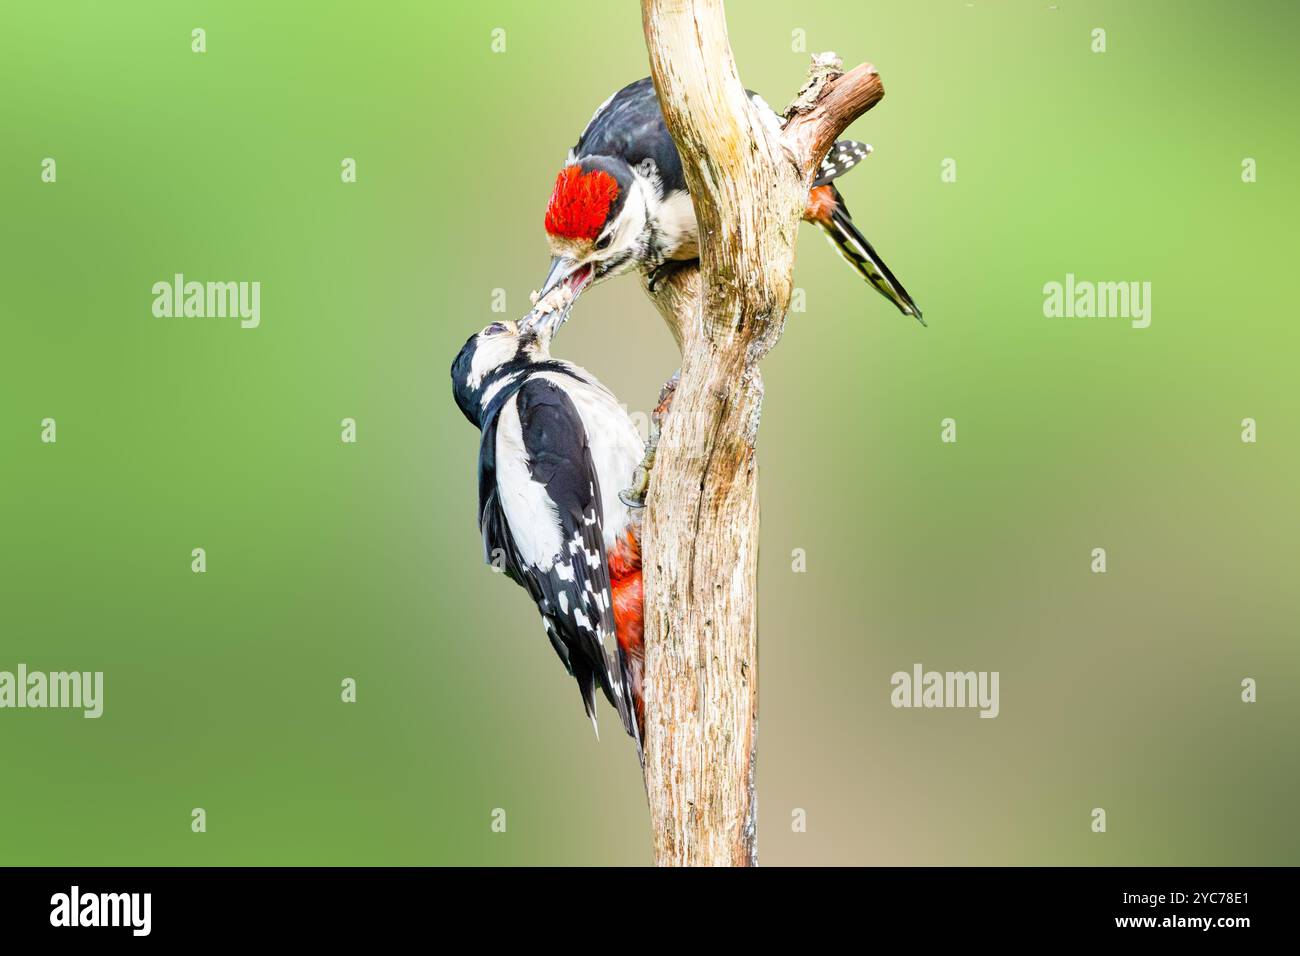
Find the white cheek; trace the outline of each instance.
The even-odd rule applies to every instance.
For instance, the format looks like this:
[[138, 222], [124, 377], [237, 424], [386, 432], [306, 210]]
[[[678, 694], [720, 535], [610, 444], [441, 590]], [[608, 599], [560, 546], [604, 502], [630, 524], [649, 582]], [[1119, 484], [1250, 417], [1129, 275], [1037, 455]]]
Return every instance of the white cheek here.
[[645, 199], [638, 183], [630, 191], [624, 208], [619, 218], [611, 243], [601, 258], [608, 258], [635, 245], [645, 227], [647, 219]]
[[629, 227], [623, 239], [629, 244], [635, 242], [644, 231], [647, 223], [647, 214], [644, 199], [638, 199], [637, 206], [634, 219], [629, 223]]
[[472, 361], [468, 383], [471, 389], [476, 389], [489, 372], [508, 361], [514, 356], [516, 349], [515, 339], [509, 335], [500, 335], [496, 336], [480, 336]]

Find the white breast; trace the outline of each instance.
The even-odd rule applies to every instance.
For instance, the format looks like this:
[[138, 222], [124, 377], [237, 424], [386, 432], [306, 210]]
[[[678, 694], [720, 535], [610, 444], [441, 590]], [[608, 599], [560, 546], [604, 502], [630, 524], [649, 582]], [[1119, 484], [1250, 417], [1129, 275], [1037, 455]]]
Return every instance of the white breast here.
[[642, 164], [632, 169], [637, 188], [631, 192], [644, 206], [643, 218], [648, 215], [654, 219], [659, 236], [658, 241], [663, 255], [671, 259], [689, 260], [698, 257], [698, 226], [692, 202], [687, 192], [681, 191], [672, 196], [664, 197], [662, 181], [655, 168], [653, 160], [648, 159]]
[[499, 498], [517, 548], [525, 561], [544, 570], [551, 567], [562, 543], [557, 511], [544, 486], [532, 479], [528, 467], [516, 397], [512, 397], [502, 406], [498, 420], [496, 442], [496, 484]]
[[681, 191], [660, 201], [655, 213], [664, 247], [671, 259], [687, 260], [698, 257], [698, 225], [691, 199], [687, 192]]

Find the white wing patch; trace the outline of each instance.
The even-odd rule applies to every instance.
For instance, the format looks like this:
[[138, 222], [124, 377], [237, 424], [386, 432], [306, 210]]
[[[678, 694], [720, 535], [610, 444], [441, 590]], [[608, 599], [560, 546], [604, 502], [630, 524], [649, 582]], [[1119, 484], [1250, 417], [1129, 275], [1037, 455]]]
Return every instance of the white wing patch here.
[[556, 507], [543, 486], [532, 479], [528, 466], [516, 398], [505, 402], [498, 419], [496, 458], [498, 495], [521, 558], [544, 571], [551, 568], [562, 546], [559, 518]]

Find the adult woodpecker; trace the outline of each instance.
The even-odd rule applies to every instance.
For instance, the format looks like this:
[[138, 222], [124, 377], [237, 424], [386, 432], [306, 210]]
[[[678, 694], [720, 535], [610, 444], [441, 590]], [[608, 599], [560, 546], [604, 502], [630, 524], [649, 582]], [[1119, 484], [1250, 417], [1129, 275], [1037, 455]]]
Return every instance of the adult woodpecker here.
[[642, 728], [643, 620], [639, 514], [620, 499], [642, 459], [643, 445], [634, 425], [613, 394], [584, 369], [549, 356], [549, 341], [560, 321], [556, 317], [524, 327], [513, 322], [495, 322], [469, 338], [450, 367], [454, 398], [467, 419], [482, 431], [478, 462], [480, 527], [487, 561], [498, 558], [506, 574], [524, 588], [537, 605], [552, 646], [578, 684], [586, 713], [596, 726], [596, 690], [604, 691], [641, 753]]
[[[625, 86], [598, 108], [559, 172], [545, 215], [545, 228], [554, 259], [528, 323], [557, 310], [563, 321], [577, 296], [585, 289], [608, 278], [635, 269], [651, 274], [668, 261], [698, 258], [698, 228], [678, 152], [666, 126], [650, 77]], [[919, 308], [855, 225], [833, 181], [870, 154], [871, 146], [844, 139], [832, 146], [811, 188], [804, 218], [822, 228], [834, 246], [855, 269], [904, 313], [923, 321]], [[778, 133], [781, 120], [758, 94], [748, 93], [764, 122]]]

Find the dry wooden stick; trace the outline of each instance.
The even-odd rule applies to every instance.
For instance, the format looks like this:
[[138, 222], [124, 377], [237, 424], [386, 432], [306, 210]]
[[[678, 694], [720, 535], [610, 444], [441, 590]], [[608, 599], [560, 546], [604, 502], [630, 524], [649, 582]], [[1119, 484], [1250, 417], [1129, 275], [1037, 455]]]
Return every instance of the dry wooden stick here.
[[791, 275], [799, 224], [817, 166], [846, 127], [884, 96], [880, 78], [868, 64], [843, 73], [833, 53], [818, 56], [780, 131], [767, 127], [744, 92], [727, 38], [723, 0], [642, 0], [643, 24], [656, 90], [681, 157], [701, 231], [700, 265], [683, 267], [657, 282], [651, 295], [682, 349], [681, 381], [661, 437], [651, 478], [644, 535], [647, 663], [646, 700], [646, 771], [656, 864], [665, 865], [752, 865], [757, 864], [755, 771], [757, 711], [756, 583], [759, 517], [755, 446], [764, 392], [758, 362], [780, 339], [791, 292]]

